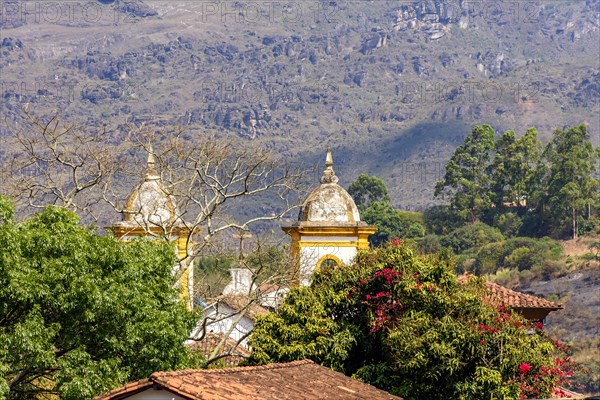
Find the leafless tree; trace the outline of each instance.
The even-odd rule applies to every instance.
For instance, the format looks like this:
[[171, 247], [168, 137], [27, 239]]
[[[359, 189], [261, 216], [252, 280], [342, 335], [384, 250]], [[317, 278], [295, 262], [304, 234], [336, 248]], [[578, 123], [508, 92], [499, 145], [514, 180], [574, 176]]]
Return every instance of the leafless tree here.
[[5, 148], [3, 165], [4, 177], [1, 190], [16, 200], [18, 210], [24, 211], [28, 208], [39, 208], [52, 204], [66, 207], [97, 220], [99, 204], [102, 198], [98, 191], [114, 173], [123, 168], [118, 159], [122, 146], [119, 142], [107, 143], [107, 138], [115, 133], [108, 132], [106, 127], [85, 127], [64, 123], [55, 115], [44, 119], [25, 111], [25, 125], [13, 125], [8, 128], [12, 134], [5, 143]]
[[[237, 267], [246, 271], [252, 277], [237, 295], [225, 295], [212, 298], [200, 322], [190, 338], [191, 342], [203, 341], [212, 332], [218, 332], [217, 340], [210, 349], [205, 349], [206, 359], [203, 366], [207, 367], [225, 358], [234, 357], [238, 359], [244, 359], [249, 352], [245, 342], [250, 335], [251, 331], [245, 331], [239, 324], [245, 317], [252, 319], [265, 314], [269, 311], [277, 308], [294, 281], [297, 281], [298, 277], [293, 276], [294, 266], [297, 261], [291, 256], [289, 251], [280, 239], [275, 241], [273, 237], [259, 237], [251, 243], [252, 253], [245, 257], [241, 251]], [[217, 308], [219, 304], [226, 305], [225, 310]], [[198, 293], [210, 294], [199, 288]]]
[[[276, 154], [248, 141], [237, 142], [211, 135], [197, 137], [191, 140], [185, 138], [186, 131], [175, 129], [171, 132], [155, 132], [150, 134], [143, 130], [132, 131], [130, 141], [133, 145], [143, 147], [146, 152], [154, 155], [161, 181], [169, 195], [175, 199], [178, 214], [171, 221], [150, 222], [169, 231], [173, 224], [184, 225], [189, 235], [188, 258], [204, 253], [215, 243], [215, 239], [227, 231], [247, 231], [256, 224], [279, 220], [298, 206], [297, 201], [305, 192], [303, 184], [307, 170], [294, 167]], [[103, 198], [121, 212], [118, 206], [120, 199], [106, 190]], [[260, 210], [256, 213], [248, 215], [249, 204]]]

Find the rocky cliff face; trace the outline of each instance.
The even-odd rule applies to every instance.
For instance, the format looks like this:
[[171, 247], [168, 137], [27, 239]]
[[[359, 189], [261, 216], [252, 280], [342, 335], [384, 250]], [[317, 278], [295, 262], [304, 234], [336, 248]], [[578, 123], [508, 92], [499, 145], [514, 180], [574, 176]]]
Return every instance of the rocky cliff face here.
[[[471, 2], [460, 0], [397, 1], [387, 0], [358, 2], [320, 1], [267, 6], [237, 2], [139, 1], [102, 1], [86, 3], [88, 12], [64, 5], [55, 16], [48, 7], [20, 9], [20, 2], [6, 1], [1, 20], [2, 112], [10, 119], [19, 120], [24, 103], [42, 113], [57, 111], [67, 118], [92, 124], [145, 122], [161, 127], [180, 125], [186, 127], [192, 137], [208, 130], [264, 143], [291, 157], [309, 158], [324, 141], [338, 144], [347, 155], [339, 167], [352, 164], [357, 170], [343, 175], [350, 181], [361, 170], [378, 175], [389, 181], [398, 206], [415, 209], [431, 202], [434, 181], [440, 177], [426, 168], [442, 164], [473, 124], [491, 123], [498, 129], [514, 129], [520, 132], [535, 124], [544, 135], [564, 125], [588, 122], [597, 145], [600, 126], [595, 113], [599, 95], [599, 1], [571, 2]], [[422, 179], [406, 179], [412, 167], [425, 171]]]

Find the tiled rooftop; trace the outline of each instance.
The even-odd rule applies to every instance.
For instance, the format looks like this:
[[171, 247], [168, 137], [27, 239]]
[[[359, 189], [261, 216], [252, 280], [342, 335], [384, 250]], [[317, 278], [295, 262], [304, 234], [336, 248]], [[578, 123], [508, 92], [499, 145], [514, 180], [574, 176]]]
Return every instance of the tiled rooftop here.
[[[231, 355], [221, 359], [224, 365], [231, 367], [236, 366], [242, 361], [250, 355], [250, 350], [233, 339], [228, 337], [225, 342], [221, 351], [220, 354], [224, 354], [231, 351]], [[192, 350], [200, 352], [204, 356], [205, 360], [209, 358], [212, 352], [223, 338], [223, 334], [207, 333], [205, 337], [202, 340], [193, 342], [187, 346]]]
[[279, 364], [272, 364], [255, 367], [241, 367], [213, 370], [185, 370], [169, 372], [157, 372], [151, 375], [149, 379], [132, 383], [96, 398], [95, 400], [112, 400], [123, 399], [140, 391], [158, 386], [187, 399], [194, 400], [354, 400], [399, 400], [400, 398], [314, 363], [308, 360]]
[[[499, 304], [503, 304], [514, 309], [532, 308], [549, 309], [554, 310], [563, 309], [562, 305], [552, 302], [542, 298], [516, 291], [507, 288], [492, 282], [486, 280], [485, 284], [489, 294], [486, 297], [494, 303]], [[469, 274], [464, 274], [458, 277], [459, 282], [466, 283], [476, 276]]]
[[515, 291], [504, 287], [492, 282], [486, 281], [486, 286], [493, 297], [495, 298], [505, 305], [515, 309], [522, 308], [543, 308], [556, 310], [564, 308], [563, 306], [539, 297]]
[[129, 383], [119, 388], [113, 390], [107, 393], [97, 397], [93, 400], [115, 400], [125, 398], [133, 395], [149, 388], [153, 387], [153, 382], [149, 379], [143, 379], [138, 381]]
[[222, 295], [216, 298], [216, 303], [225, 304], [231, 308], [236, 311], [241, 311], [247, 309], [246, 314], [249, 318], [254, 319], [259, 316], [263, 316], [269, 314], [269, 310], [261, 306], [254, 300], [249, 300], [247, 296], [239, 295]]

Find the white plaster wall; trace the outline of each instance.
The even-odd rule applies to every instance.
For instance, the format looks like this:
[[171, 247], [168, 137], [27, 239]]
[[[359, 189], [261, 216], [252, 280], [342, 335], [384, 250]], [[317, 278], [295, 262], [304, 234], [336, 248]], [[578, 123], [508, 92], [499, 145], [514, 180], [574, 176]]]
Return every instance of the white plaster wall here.
[[[222, 334], [226, 334], [239, 316], [234, 310], [220, 303], [218, 309], [213, 305], [209, 306], [205, 311], [202, 318], [193, 332], [191, 337], [198, 337], [201, 333], [200, 331], [203, 319], [209, 317], [217, 322], [208, 323], [206, 327], [208, 333]], [[231, 338], [237, 342], [245, 335], [253, 329], [254, 325], [254, 321], [246, 316], [244, 316], [236, 325], [229, 336]], [[240, 344], [248, 348], [248, 341], [249, 337], [247, 337], [241, 341]]]
[[[351, 264], [357, 253], [357, 248], [344, 246], [340, 247], [334, 246], [312, 246], [308, 247], [301, 247], [300, 260], [300, 282], [302, 286], [309, 286], [317, 264], [319, 259], [326, 255], [331, 255], [337, 257], [345, 264]], [[310, 241], [316, 241], [313, 237]], [[330, 237], [328, 241], [332, 241]]]
[[187, 400], [184, 398], [179, 396], [172, 393], [168, 391], [161, 390], [148, 389], [144, 391], [127, 398], [129, 400]]

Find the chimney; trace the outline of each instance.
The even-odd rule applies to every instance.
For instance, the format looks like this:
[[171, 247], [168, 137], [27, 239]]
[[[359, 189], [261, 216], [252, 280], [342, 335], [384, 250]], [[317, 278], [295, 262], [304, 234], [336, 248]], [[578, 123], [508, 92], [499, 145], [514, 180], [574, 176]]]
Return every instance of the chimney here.
[[253, 275], [253, 270], [246, 268], [233, 268], [229, 270], [231, 275], [231, 280], [223, 290], [223, 295], [248, 295], [251, 290], [255, 290], [256, 288], [252, 281]]

